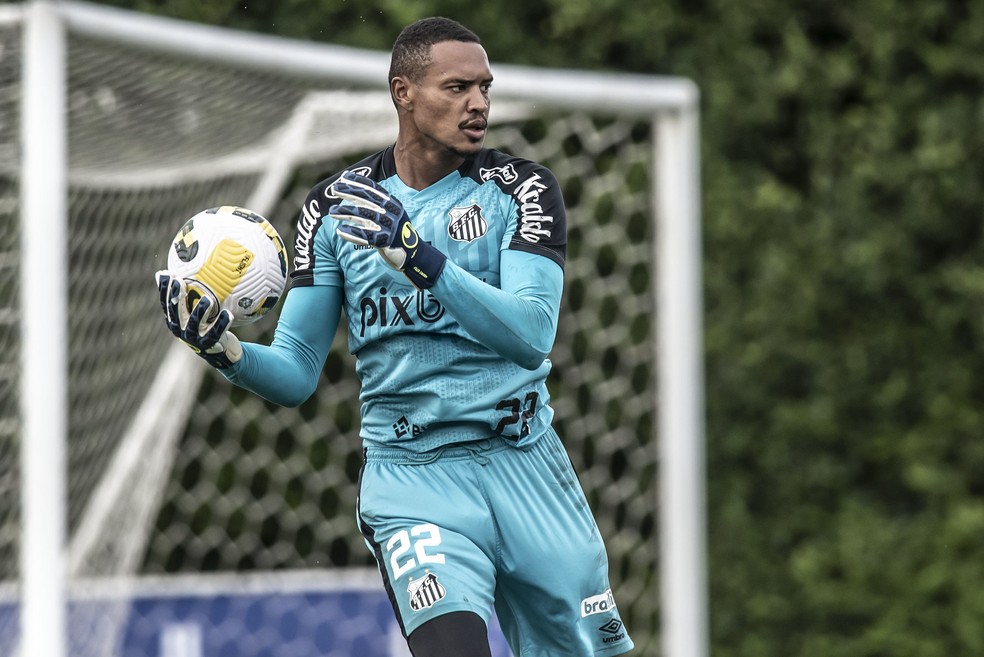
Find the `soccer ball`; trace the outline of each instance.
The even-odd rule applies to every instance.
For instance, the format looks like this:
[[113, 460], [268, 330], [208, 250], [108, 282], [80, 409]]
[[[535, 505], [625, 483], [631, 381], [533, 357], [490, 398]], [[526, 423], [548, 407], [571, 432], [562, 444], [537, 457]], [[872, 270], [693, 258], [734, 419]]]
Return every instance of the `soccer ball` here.
[[255, 322], [275, 305], [284, 292], [288, 267], [287, 252], [283, 241], [274, 227], [262, 216], [241, 207], [223, 206], [205, 210], [195, 215], [183, 225], [171, 243], [167, 262], [170, 272], [184, 280], [187, 286], [187, 301], [189, 313], [203, 297], [209, 297], [213, 310], [205, 321], [213, 321], [221, 310], [229, 310], [233, 317], [232, 326]]

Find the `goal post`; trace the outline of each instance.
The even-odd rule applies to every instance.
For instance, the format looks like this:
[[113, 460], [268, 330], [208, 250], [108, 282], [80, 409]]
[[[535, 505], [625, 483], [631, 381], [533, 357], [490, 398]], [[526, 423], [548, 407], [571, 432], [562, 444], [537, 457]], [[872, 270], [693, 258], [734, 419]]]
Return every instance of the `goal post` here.
[[67, 127], [65, 111], [65, 31], [53, 2], [34, 2], [25, 14], [22, 98], [20, 117], [22, 134], [21, 175], [21, 230], [22, 268], [20, 292], [21, 324], [21, 401], [22, 415], [21, 449], [22, 477], [21, 612], [24, 641], [22, 655], [63, 655], [66, 646], [64, 528], [68, 390], [67, 377], [68, 324], [67, 319], [68, 295], [67, 270], [59, 264], [67, 261]]
[[[12, 165], [0, 165], [0, 232], [20, 241], [20, 252], [0, 252], [0, 384], [0, 469], [0, 486], [12, 481], [19, 510], [0, 512], [0, 652], [18, 644], [21, 655], [108, 657], [117, 654], [140, 580], [210, 572], [242, 574], [367, 567], [351, 518], [352, 469], [358, 467], [357, 386], [343, 342], [337, 341], [317, 395], [298, 409], [279, 409], [233, 389], [163, 331], [151, 283], [168, 239], [187, 217], [212, 204], [242, 204], [267, 216], [288, 239], [300, 200], [318, 177], [393, 141], [396, 118], [386, 91], [387, 53], [233, 31], [67, 0], [39, 0], [0, 8], [0, 109], [15, 103], [14, 120], [0, 123], [0, 149]], [[557, 421], [608, 545], [619, 608], [639, 646], [667, 657], [707, 657], [708, 643], [706, 577], [698, 91], [692, 82], [678, 77], [543, 69], [493, 63], [496, 80], [488, 145], [540, 160], [556, 171], [569, 205], [571, 238], [562, 321], [552, 359]], [[21, 630], [13, 639], [5, 636], [4, 597], [10, 598]], [[244, 339], [267, 339], [269, 324], [244, 329]], [[113, 612], [85, 600], [117, 600]]]

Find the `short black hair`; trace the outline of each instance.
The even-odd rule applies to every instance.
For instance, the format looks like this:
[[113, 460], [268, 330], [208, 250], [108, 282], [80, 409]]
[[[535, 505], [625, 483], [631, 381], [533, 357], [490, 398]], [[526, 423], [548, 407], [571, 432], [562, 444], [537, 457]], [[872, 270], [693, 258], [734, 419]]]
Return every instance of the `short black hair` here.
[[431, 17], [419, 20], [409, 25], [402, 30], [393, 45], [388, 79], [392, 81], [395, 77], [406, 77], [414, 81], [419, 80], [422, 73], [431, 62], [430, 49], [434, 44], [450, 41], [456, 41], [480, 44], [480, 39], [475, 33], [456, 21], [442, 17]]

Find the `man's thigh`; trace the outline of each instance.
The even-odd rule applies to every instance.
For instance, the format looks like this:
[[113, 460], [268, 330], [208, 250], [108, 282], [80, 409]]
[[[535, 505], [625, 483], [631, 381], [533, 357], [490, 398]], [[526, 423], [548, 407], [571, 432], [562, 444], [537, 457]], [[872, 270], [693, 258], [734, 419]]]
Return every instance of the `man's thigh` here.
[[501, 557], [495, 607], [500, 623], [515, 654], [544, 655], [574, 655], [617, 654], [633, 647], [618, 613], [609, 581], [609, 566], [604, 543], [566, 452], [556, 435], [551, 432], [528, 449], [492, 461], [492, 470], [485, 480], [501, 536]]
[[387, 592], [406, 636], [426, 622], [443, 614], [462, 611], [474, 612], [487, 624], [490, 618], [495, 586], [495, 534], [487, 505], [476, 483], [472, 463], [463, 459], [418, 465], [384, 462], [367, 462], [361, 475], [358, 516], [363, 537], [377, 559]]

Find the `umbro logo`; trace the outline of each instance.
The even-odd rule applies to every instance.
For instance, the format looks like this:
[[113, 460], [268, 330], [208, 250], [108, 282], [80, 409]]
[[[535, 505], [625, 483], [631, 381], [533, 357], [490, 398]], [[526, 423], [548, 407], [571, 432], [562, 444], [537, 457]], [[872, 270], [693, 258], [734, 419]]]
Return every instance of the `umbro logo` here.
[[599, 628], [600, 631], [605, 633], [609, 636], [603, 636], [601, 640], [604, 643], [609, 644], [624, 640], [627, 634], [623, 631], [623, 625], [621, 621], [617, 619], [612, 619]]
[[621, 630], [622, 624], [620, 620], [616, 619], [611, 619], [604, 625], [599, 628], [601, 631], [606, 632], [612, 634], [617, 634]]

